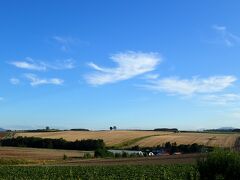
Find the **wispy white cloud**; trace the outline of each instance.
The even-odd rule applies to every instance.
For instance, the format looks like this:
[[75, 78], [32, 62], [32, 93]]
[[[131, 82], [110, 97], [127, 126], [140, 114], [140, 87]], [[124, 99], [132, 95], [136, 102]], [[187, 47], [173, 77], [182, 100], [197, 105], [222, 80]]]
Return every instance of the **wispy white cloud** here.
[[235, 104], [240, 102], [240, 94], [228, 93], [230, 94], [214, 94], [206, 95], [201, 98], [202, 101], [208, 103], [216, 105], [224, 105]]
[[101, 85], [129, 79], [141, 74], [143, 74], [147, 72], [153, 71], [156, 67], [161, 61], [161, 57], [156, 53], [151, 53], [153, 52], [148, 53], [138, 52], [129, 51], [127, 52], [114, 54], [114, 55], [110, 57], [117, 65], [117, 67], [111, 68], [101, 67], [93, 63], [88, 63], [89, 66], [95, 70], [96, 70], [94, 73], [88, 74], [85, 77], [88, 83], [94, 85]]
[[226, 26], [223, 26], [215, 25], [211, 27], [213, 28], [213, 29], [219, 33], [221, 39], [226, 45], [230, 47], [236, 45], [234, 44], [240, 43], [240, 36], [238, 36], [228, 31]]
[[10, 81], [10, 83], [14, 85], [18, 85], [20, 82], [21, 81], [17, 78], [11, 78]]
[[47, 68], [45, 63], [43, 62], [37, 62], [31, 58], [30, 57], [26, 57], [28, 58], [24, 58], [26, 59], [22, 61], [14, 61], [9, 63], [12, 65], [13, 65], [18, 68], [30, 70], [43, 71], [45, 71]]
[[10, 62], [10, 64], [18, 68], [23, 69], [39, 71], [45, 71], [49, 69], [58, 70], [69, 69], [73, 69], [75, 66], [75, 61], [72, 59], [68, 59], [61, 61], [56, 61], [52, 63], [49, 63], [42, 61], [35, 60], [29, 57], [28, 57], [24, 59], [26, 60], [18, 61], [14, 61]]
[[25, 77], [30, 81], [30, 85], [32, 86], [36, 86], [48, 84], [57, 85], [62, 85], [64, 82], [64, 80], [57, 78], [39, 78], [37, 75], [33, 74], [25, 74]]
[[55, 41], [59, 44], [62, 51], [67, 52], [71, 49], [71, 47], [70, 49], [71, 44], [75, 42], [75, 39], [71, 37], [55, 36], [53, 38], [54, 42]]
[[164, 78], [160, 79], [150, 80], [149, 79], [148, 84], [144, 85], [146, 88], [157, 91], [166, 92], [169, 94], [173, 95], [177, 95], [190, 96], [196, 94], [213, 93], [220, 92], [229, 87], [238, 79], [234, 76], [212, 76], [207, 78], [202, 78], [194, 77], [190, 79], [181, 79], [177, 77]]

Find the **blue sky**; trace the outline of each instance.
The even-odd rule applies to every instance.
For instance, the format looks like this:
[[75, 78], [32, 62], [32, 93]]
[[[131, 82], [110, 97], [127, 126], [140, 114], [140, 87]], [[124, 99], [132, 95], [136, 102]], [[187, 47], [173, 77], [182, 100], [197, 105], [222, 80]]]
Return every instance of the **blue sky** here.
[[161, 127], [176, 127], [182, 129], [216, 128], [225, 126], [240, 127], [240, 85], [239, 81], [240, 73], [240, 24], [238, 23], [240, 2], [236, 0], [228, 1], [194, 1], [186, 0], [180, 1], [174, 0], [166, 1], [150, 0], [113, 1], [107, 0], [99, 1], [95, 0], [81, 1], [54, 0], [50, 1], [45, 0], [39, 1], [27, 0], [19, 1], [18, 0], [0, 1], [0, 50], [0, 111], [1, 127], [17, 129], [40, 128], [47, 126], [59, 128], [75, 128], [106, 129], [110, 126], [116, 125], [119, 129], [134, 128], [149, 129]]

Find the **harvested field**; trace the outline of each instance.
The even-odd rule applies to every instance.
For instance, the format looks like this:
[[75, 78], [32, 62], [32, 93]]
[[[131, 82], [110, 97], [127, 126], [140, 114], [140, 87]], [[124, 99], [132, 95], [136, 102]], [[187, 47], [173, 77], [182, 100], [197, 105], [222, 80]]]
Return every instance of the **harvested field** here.
[[107, 146], [115, 146], [120, 148], [123, 147], [138, 145], [144, 147], [150, 147], [160, 145], [167, 142], [175, 142], [178, 144], [191, 144], [195, 143], [209, 146], [222, 147], [233, 147], [238, 137], [240, 137], [240, 134], [234, 134], [228, 133], [230, 134], [210, 133], [178, 133], [168, 132], [146, 131], [60, 131], [62, 132], [58, 132], [24, 133], [18, 133], [14, 136], [20, 136], [48, 138], [62, 138], [71, 141], [86, 139], [103, 139]]
[[17, 159], [36, 160], [62, 160], [64, 153], [67, 157], [72, 158], [79, 158], [84, 156], [84, 153], [88, 152], [92, 154], [93, 156], [93, 152], [89, 151], [85, 151], [69, 150], [64, 150], [46, 149], [30, 148], [12, 147], [0, 147], [0, 157], [3, 158], [13, 158]]
[[121, 144], [125, 142], [134, 141], [131, 143], [135, 143], [134, 140], [140, 138], [140, 139], [144, 139], [144, 137], [149, 137], [157, 135], [161, 135], [172, 134], [172, 132], [166, 132], [146, 131], [62, 131], [60, 132], [43, 132], [37, 133], [39, 132], [33, 133], [17, 133], [15, 136], [39, 137], [44, 138], [62, 138], [66, 140], [71, 141], [86, 139], [103, 139], [107, 146], [112, 146]]
[[[77, 166], [81, 165], [85, 166], [100, 165], [100, 166], [105, 165], [137, 165], [170, 164], [192, 164], [196, 162], [197, 158], [206, 156], [203, 154], [192, 154], [170, 155], [166, 156], [144, 157], [131, 158], [107, 159], [103, 159], [99, 158], [95, 159], [81, 159], [86, 152], [93, 154], [93, 152], [89, 151], [62, 150], [48, 149], [29, 148], [13, 147], [0, 147], [0, 157], [4, 159], [20, 159], [24, 160], [30, 164], [42, 163], [46, 161], [51, 163], [47, 165], [60, 166]], [[63, 154], [67, 155], [68, 159], [63, 161]]]
[[195, 143], [204, 145], [208, 146], [219, 147], [232, 147], [234, 146], [237, 139], [240, 135], [240, 134], [220, 134], [200, 133], [173, 133], [175, 134], [171, 134], [163, 136], [154, 136], [144, 140], [138, 141], [138, 142], [134, 144], [137, 145], [145, 147], [158, 146], [156, 145], [162, 144], [168, 142], [168, 141], [172, 143], [176, 142], [178, 144], [191, 144]]

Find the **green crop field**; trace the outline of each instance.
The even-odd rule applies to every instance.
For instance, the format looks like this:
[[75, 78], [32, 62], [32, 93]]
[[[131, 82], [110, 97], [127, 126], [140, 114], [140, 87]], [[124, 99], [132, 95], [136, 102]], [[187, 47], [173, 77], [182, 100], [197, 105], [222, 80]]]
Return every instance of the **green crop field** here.
[[11, 162], [7, 165], [0, 164], [0, 179], [8, 179], [27, 180], [32, 179], [36, 180], [41, 179], [59, 179], [57, 180], [66, 179], [84, 179], [89, 180], [94, 179], [125, 179], [150, 179], [173, 180], [193, 180], [208, 179], [212, 180], [216, 179], [237, 180], [240, 176], [240, 153], [231, 151], [216, 150], [215, 152], [209, 153], [207, 157], [198, 159], [197, 163], [193, 165], [188, 164], [158, 165], [111, 165], [111, 166], [102, 164], [97, 166], [98, 165], [88, 166], [61, 165], [51, 164], [45, 165], [41, 165], [36, 166], [24, 164], [10, 166]]
[[173, 165], [169, 166], [155, 165], [151, 165], [145, 166], [138, 165], [134, 166], [133, 165], [129, 166], [46, 166], [0, 166], [0, 179], [16, 179], [20, 180], [35, 179], [33, 180], [40, 179], [87, 179], [85, 180], [94, 179], [154, 179], [169, 179], [173, 180], [190, 179], [194, 179], [196, 176], [196, 171], [194, 167], [190, 165]]

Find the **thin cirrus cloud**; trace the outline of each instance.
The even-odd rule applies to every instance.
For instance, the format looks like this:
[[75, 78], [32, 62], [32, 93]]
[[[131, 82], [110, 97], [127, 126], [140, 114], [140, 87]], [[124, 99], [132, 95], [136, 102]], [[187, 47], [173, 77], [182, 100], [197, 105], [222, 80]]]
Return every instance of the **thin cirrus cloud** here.
[[53, 64], [47, 64], [47, 66], [49, 69], [58, 70], [70, 69], [74, 69], [75, 67], [75, 61], [72, 59], [68, 59], [61, 61], [57, 61]]
[[148, 84], [143, 86], [146, 88], [156, 91], [165, 92], [172, 95], [176, 95], [189, 96], [197, 94], [203, 94], [220, 92], [231, 86], [238, 79], [234, 76], [213, 76], [206, 78], [202, 78], [194, 77], [190, 79], [181, 79], [177, 77], [163, 78], [162, 79], [148, 80]]
[[114, 83], [119, 81], [126, 80], [145, 73], [155, 70], [156, 67], [161, 61], [162, 60], [158, 53], [151, 53], [153, 52], [148, 53], [129, 51], [127, 52], [114, 54], [114, 55], [109, 58], [118, 65], [117, 66], [117, 67], [112, 68], [104, 67], [99, 66], [94, 63], [88, 63], [88, 64], [91, 68], [95, 70], [95, 72], [86, 75], [85, 77], [88, 83], [92, 85], [101, 85], [109, 83]]
[[60, 48], [63, 52], [67, 52], [71, 49], [70, 46], [73, 42], [74, 43], [75, 40], [71, 37], [53, 36], [55, 37], [52, 37], [53, 40], [57, 42], [60, 46]]
[[62, 85], [64, 82], [64, 80], [57, 78], [39, 78], [37, 75], [33, 74], [25, 74], [25, 78], [26, 78], [30, 81], [30, 85], [33, 86], [45, 85], [49, 84], [56, 85]]
[[203, 96], [201, 99], [203, 102], [210, 103], [216, 105], [226, 105], [239, 103], [240, 99], [240, 95], [239, 94], [229, 93], [227, 94], [212, 94]]
[[17, 78], [11, 78], [10, 81], [10, 83], [14, 85], [18, 85], [20, 82], [21, 81]]
[[232, 47], [233, 46], [237, 44], [238, 43], [240, 43], [240, 36], [238, 36], [228, 31], [226, 26], [213, 25], [212, 27], [215, 31], [219, 33], [220, 37], [220, 38], [226, 46]]
[[56, 61], [53, 63], [49, 63], [42, 61], [38, 61], [33, 59], [29, 57], [28, 57], [24, 59], [26, 60], [18, 61], [14, 61], [10, 62], [10, 64], [18, 68], [23, 69], [35, 71], [45, 71], [50, 69], [54, 70], [58, 70], [71, 69], [75, 68], [75, 61], [72, 59], [68, 59], [61, 61]]

